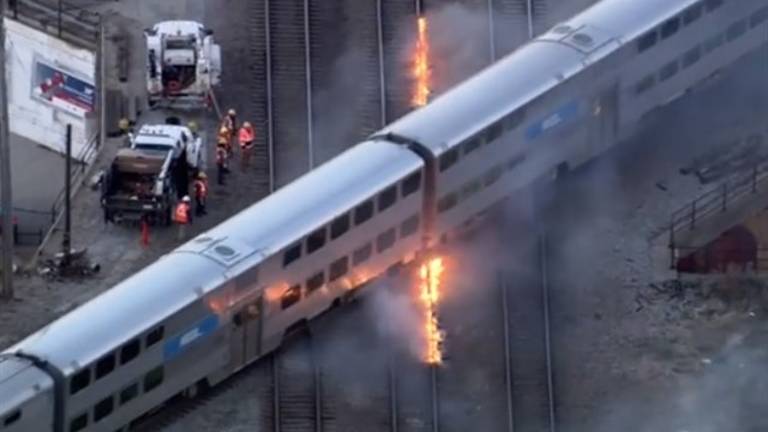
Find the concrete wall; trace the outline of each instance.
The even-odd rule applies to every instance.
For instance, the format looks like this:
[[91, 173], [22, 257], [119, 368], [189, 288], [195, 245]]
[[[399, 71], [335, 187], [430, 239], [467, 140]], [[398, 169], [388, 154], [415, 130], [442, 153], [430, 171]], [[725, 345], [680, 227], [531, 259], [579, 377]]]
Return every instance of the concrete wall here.
[[60, 153], [64, 153], [65, 129], [67, 124], [73, 125], [72, 155], [79, 157], [97, 129], [89, 124], [85, 117], [93, 117], [96, 100], [95, 83], [95, 53], [77, 48], [37, 30], [5, 17], [5, 25], [7, 30], [6, 43], [10, 129], [11, 133], [28, 139], [30, 145], [38, 144]]

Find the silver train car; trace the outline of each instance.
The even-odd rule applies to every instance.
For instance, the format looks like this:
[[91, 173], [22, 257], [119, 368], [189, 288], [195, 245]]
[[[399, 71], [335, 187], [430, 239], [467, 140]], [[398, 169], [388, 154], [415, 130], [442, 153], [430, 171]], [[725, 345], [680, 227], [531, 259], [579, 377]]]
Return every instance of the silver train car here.
[[433, 249], [520, 188], [592, 159], [635, 131], [642, 116], [689, 90], [766, 42], [768, 7], [763, 0], [605, 0], [544, 34], [422, 108], [407, 115], [371, 137], [213, 229], [199, 235], [115, 287], [50, 324], [0, 354], [0, 431], [68, 432], [128, 430], [132, 422], [178, 393], [193, 396], [201, 387], [214, 385], [278, 347], [286, 334], [351, 295], [370, 280]]

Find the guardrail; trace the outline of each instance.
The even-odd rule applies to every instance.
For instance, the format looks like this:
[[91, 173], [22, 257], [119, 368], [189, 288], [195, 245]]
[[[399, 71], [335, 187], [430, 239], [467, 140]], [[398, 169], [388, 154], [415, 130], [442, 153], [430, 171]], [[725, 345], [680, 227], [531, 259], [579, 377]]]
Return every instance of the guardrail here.
[[671, 250], [677, 248], [675, 241], [675, 234], [685, 229], [693, 230], [699, 222], [715, 214], [724, 212], [731, 206], [754, 194], [762, 187], [768, 177], [768, 162], [754, 166], [749, 172], [742, 176], [723, 183], [719, 187], [704, 194], [673, 213], [670, 219], [670, 236], [669, 243]]
[[20, 22], [38, 29], [58, 38], [78, 46], [94, 50], [98, 44], [101, 18], [99, 14], [59, 0], [7, 0], [6, 15]]
[[729, 272], [754, 273], [762, 273], [768, 271], [768, 248], [751, 249], [747, 248], [722, 248], [714, 249], [691, 247], [677, 247], [678, 257], [674, 268], [680, 273], [725, 273]]

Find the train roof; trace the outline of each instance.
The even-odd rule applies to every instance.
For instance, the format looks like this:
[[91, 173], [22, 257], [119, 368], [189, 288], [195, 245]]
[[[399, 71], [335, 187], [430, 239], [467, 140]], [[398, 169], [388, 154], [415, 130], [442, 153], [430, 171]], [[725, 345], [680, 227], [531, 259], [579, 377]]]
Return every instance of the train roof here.
[[[2, 399], [0, 397], [0, 419], [27, 403], [34, 398], [40, 393], [49, 391], [53, 386], [53, 379], [43, 371], [35, 366], [28, 360], [12, 356], [0, 356], [0, 385], [3, 389]], [[48, 399], [52, 400], [53, 396]]]
[[408, 114], [374, 135], [379, 136], [392, 133], [418, 141], [428, 147], [437, 155], [468, 138], [503, 116], [523, 106], [617, 49], [623, 44], [643, 34], [698, 1], [696, 0], [603, 0], [593, 6], [519, 48], [504, 58], [440, 96], [424, 107]]
[[183, 246], [179, 251], [199, 252], [205, 250], [212, 258], [217, 258], [208, 243], [220, 241], [217, 245], [225, 247], [224, 251], [229, 252], [228, 257], [219, 256], [223, 263], [234, 265], [238, 256], [246, 257], [256, 252], [264, 256], [270, 255], [297, 241], [318, 227], [328, 222], [423, 166], [423, 160], [403, 146], [383, 141], [366, 141], [355, 146], [300, 177], [269, 196]]
[[7, 350], [6, 354], [21, 351], [48, 361], [67, 374], [89, 364], [133, 338], [160, 323], [168, 316], [194, 301], [210, 289], [216, 287], [223, 279], [223, 268], [217, 263], [194, 254], [168, 254], [119, 284], [54, 321]]

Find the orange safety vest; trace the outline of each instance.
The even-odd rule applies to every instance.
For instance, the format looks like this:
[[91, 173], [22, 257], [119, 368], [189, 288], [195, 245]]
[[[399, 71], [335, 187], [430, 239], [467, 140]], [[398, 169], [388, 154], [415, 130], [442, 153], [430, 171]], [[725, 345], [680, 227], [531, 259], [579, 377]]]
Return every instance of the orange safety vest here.
[[207, 196], [207, 185], [205, 181], [198, 179], [194, 182], [195, 193], [197, 198], [206, 198]]
[[189, 204], [185, 203], [186, 202], [182, 202], [178, 204], [176, 209], [174, 219], [177, 223], [181, 224], [185, 224], [189, 223], [189, 214], [190, 208]]
[[241, 147], [245, 147], [247, 144], [252, 143], [255, 138], [255, 132], [252, 127], [250, 128], [242, 127], [239, 131], [239, 137], [238, 135], [239, 142]]

